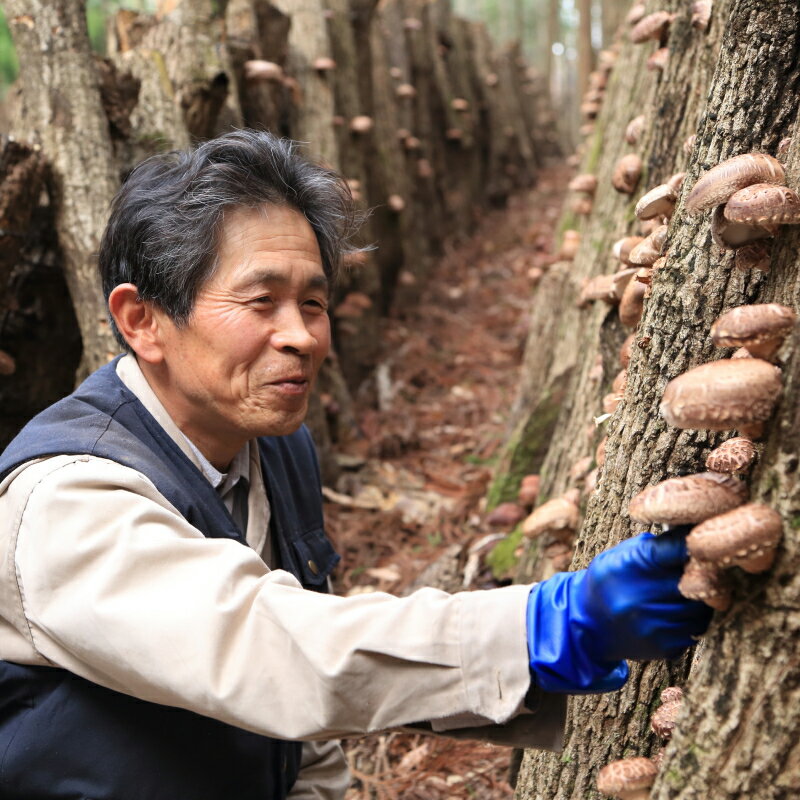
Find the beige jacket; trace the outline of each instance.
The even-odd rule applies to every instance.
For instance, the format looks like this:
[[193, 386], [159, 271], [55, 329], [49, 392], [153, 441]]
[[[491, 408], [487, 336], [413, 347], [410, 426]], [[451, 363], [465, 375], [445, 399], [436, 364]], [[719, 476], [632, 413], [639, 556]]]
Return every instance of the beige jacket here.
[[[427, 588], [403, 599], [380, 593], [343, 598], [306, 591], [289, 572], [268, 569], [267, 502], [255, 447], [251, 446], [247, 540], [252, 550], [226, 539], [210, 539], [188, 524], [142, 474], [114, 462], [90, 456], [56, 456], [22, 465], [0, 484], [0, 660], [61, 667], [108, 688], [150, 701], [188, 709], [264, 735], [305, 741], [302, 771], [290, 798], [332, 800], [343, 797], [348, 778], [341, 749], [328, 739], [414, 724], [503, 743], [560, 749], [565, 706], [562, 697], [542, 695], [536, 713], [525, 713], [522, 704], [529, 686], [525, 624], [527, 586], [451, 595]], [[197, 466], [197, 457], [147, 385], [133, 358], [121, 359], [117, 373]]]

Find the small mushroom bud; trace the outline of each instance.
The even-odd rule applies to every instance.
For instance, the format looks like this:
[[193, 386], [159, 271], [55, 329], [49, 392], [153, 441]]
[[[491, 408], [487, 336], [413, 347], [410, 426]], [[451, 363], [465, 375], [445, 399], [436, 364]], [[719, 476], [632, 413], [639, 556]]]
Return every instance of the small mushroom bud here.
[[313, 61], [312, 68], [319, 72], [331, 71], [336, 69], [336, 63], [331, 57], [319, 57]]
[[403, 71], [400, 67], [394, 66], [389, 69], [389, 73], [391, 78], [398, 80], [403, 77]]
[[596, 489], [599, 476], [599, 467], [596, 467], [588, 473], [584, 481], [583, 491], [587, 495], [591, 495]]
[[565, 260], [570, 260], [574, 259], [580, 246], [581, 238], [581, 234], [577, 231], [569, 229], [564, 231], [562, 245], [558, 254], [559, 258]]
[[601, 794], [608, 795], [625, 800], [647, 800], [650, 795], [650, 788], [654, 782], [657, 774], [657, 767], [649, 758], [637, 757], [614, 761], [604, 767], [598, 772], [597, 783], [597, 789]]
[[751, 185], [734, 193], [727, 202], [724, 208], [724, 218], [730, 222], [764, 226], [779, 224], [797, 224], [800, 220], [800, 196], [794, 190], [787, 187], [765, 183]]
[[738, 566], [750, 573], [763, 572], [770, 568], [774, 560], [775, 552], [782, 535], [782, 521], [780, 515], [773, 509], [765, 505], [749, 503], [726, 513], [714, 517], [693, 528], [686, 540], [690, 555], [702, 562], [709, 562], [721, 567]]
[[780, 370], [769, 362], [753, 358], [749, 359], [727, 359], [704, 364], [690, 370], [674, 379], [667, 384], [659, 409], [661, 416], [671, 425], [684, 429], [730, 430], [765, 421], [769, 418], [782, 387]]
[[671, 738], [675, 723], [682, 706], [682, 699], [662, 703], [654, 713], [651, 719], [651, 728], [656, 735], [663, 739], [668, 740]]
[[779, 143], [777, 151], [777, 155], [779, 158], [783, 158], [787, 155], [792, 143], [792, 139], [789, 137], [782, 139]]
[[629, 38], [632, 43], [637, 44], [646, 42], [650, 40], [660, 40], [665, 36], [675, 15], [664, 11], [657, 11], [642, 18], [633, 28], [630, 32]]
[[643, 314], [645, 294], [648, 286], [637, 280], [631, 280], [627, 285], [620, 301], [618, 312], [621, 323], [628, 329], [635, 329], [639, 323]]
[[420, 19], [409, 17], [402, 20], [404, 21], [402, 23], [404, 29], [410, 31], [417, 31], [422, 29], [423, 25]]
[[576, 483], [588, 473], [591, 468], [593, 460], [591, 456], [586, 456], [576, 461], [572, 466], [569, 473], [570, 481]]
[[625, 21], [629, 26], [634, 26], [646, 15], [646, 5], [643, 3], [635, 3], [631, 7], [626, 16]]
[[785, 339], [791, 332], [797, 321], [797, 316], [792, 309], [777, 303], [747, 305], [734, 308], [723, 314], [711, 326], [711, 336], [715, 345], [721, 347], [745, 347], [754, 358], [770, 360], [779, 349]]
[[677, 700], [681, 700], [683, 697], [683, 691], [680, 687], [670, 686], [672, 687], [667, 687], [661, 692], [660, 699], [661, 704]]
[[598, 466], [602, 466], [605, 462], [606, 450], [608, 440], [608, 436], [604, 436], [599, 442], [595, 451], [595, 461]]
[[772, 247], [771, 243], [763, 240], [758, 240], [742, 246], [736, 249], [734, 260], [734, 267], [743, 271], [754, 269], [767, 273], [770, 268], [771, 251]]
[[393, 212], [397, 214], [401, 213], [405, 208], [405, 202], [402, 196], [398, 194], [391, 194], [387, 199], [387, 207]]
[[694, 0], [691, 7], [691, 25], [698, 30], [705, 31], [708, 29], [710, 23], [712, 8], [712, 0]]
[[630, 362], [632, 346], [635, 338], [635, 333], [632, 333], [627, 336], [620, 349], [619, 356], [620, 363], [623, 368], [627, 370]]
[[408, 83], [404, 83], [397, 86], [395, 90], [395, 93], [398, 98], [405, 99], [410, 99], [416, 97], [417, 92], [414, 86]]
[[489, 513], [484, 520], [486, 526], [504, 529], [513, 529], [518, 523], [524, 519], [526, 515], [524, 509], [519, 505], [509, 502], [500, 504]]
[[572, 199], [570, 205], [571, 210], [576, 214], [580, 216], [587, 216], [591, 214], [593, 207], [593, 202], [590, 196], [580, 196]]
[[761, 225], [728, 221], [724, 216], [725, 206], [720, 204], [713, 211], [711, 221], [711, 230], [712, 238], [717, 245], [723, 248], [738, 248], [758, 240], [775, 236], [778, 230], [778, 225]]
[[669, 48], [663, 47], [658, 49], [647, 59], [646, 66], [647, 70], [661, 72], [666, 68], [669, 58]]
[[679, 193], [686, 176], [686, 172], [679, 172], [674, 174], [670, 177], [666, 183], [675, 192], [676, 196]]
[[712, 471], [727, 474], [741, 474], [747, 472], [756, 455], [756, 451], [752, 441], [745, 437], [733, 437], [711, 451], [706, 459], [705, 466]]
[[499, 78], [496, 73], [492, 72], [487, 74], [484, 79], [484, 83], [489, 87], [493, 87], [497, 86], [499, 82]]
[[646, 115], [639, 115], [629, 122], [625, 132], [625, 140], [628, 144], [633, 145], [637, 143], [644, 131], [646, 124]]
[[0, 376], [9, 376], [15, 373], [16, 369], [16, 361], [11, 355], [0, 349]]
[[746, 484], [739, 480], [719, 473], [707, 472], [667, 479], [638, 493], [629, 503], [629, 516], [637, 522], [673, 525], [694, 524], [737, 507], [746, 501], [748, 492]]
[[523, 533], [529, 538], [535, 538], [547, 533], [557, 539], [570, 538], [579, 526], [579, 519], [578, 498], [570, 493], [546, 502], [534, 510], [525, 520], [523, 524]]
[[429, 160], [423, 158], [417, 161], [417, 173], [418, 177], [425, 179], [433, 177], [433, 169], [431, 165]]
[[580, 192], [590, 194], [594, 194], [598, 184], [597, 177], [591, 174], [581, 174], [574, 177], [569, 183], [567, 188], [571, 191]]
[[683, 144], [682, 149], [685, 155], [690, 155], [694, 148], [696, 142], [697, 136], [696, 134], [692, 134], [685, 139]]
[[622, 157], [616, 164], [612, 178], [612, 184], [617, 191], [628, 194], [632, 194], [640, 178], [642, 169], [642, 162], [640, 156], [633, 154], [629, 154]]
[[462, 139], [463, 135], [463, 131], [461, 129], [454, 127], [450, 127], [445, 132], [445, 139], [452, 141], [457, 141]]
[[469, 111], [470, 105], [467, 99], [461, 98], [455, 98], [451, 100], [450, 105], [453, 110], [460, 112], [464, 112]]
[[615, 377], [612, 383], [612, 390], [616, 392], [624, 393], [627, 385], [627, 369], [622, 369]]
[[667, 184], [661, 184], [648, 192], [640, 198], [635, 207], [635, 213], [638, 218], [644, 220], [660, 217], [671, 217], [674, 210], [677, 199], [676, 192]]
[[518, 500], [521, 505], [526, 506], [531, 506], [535, 503], [538, 496], [540, 485], [540, 476], [537, 474], [531, 474], [523, 477], [518, 494]]
[[243, 69], [244, 78], [248, 81], [253, 81], [274, 82], [279, 83], [283, 81], [284, 77], [283, 69], [276, 63], [264, 60], [251, 60], [244, 62]]
[[718, 611], [725, 611], [730, 607], [732, 600], [732, 593], [730, 582], [719, 567], [690, 558], [685, 567], [678, 585], [679, 592], [685, 598], [702, 602]]
[[374, 124], [372, 118], [366, 115], [359, 115], [351, 119], [349, 127], [351, 132], [359, 134], [367, 133], [372, 130]]
[[408, 136], [404, 141], [404, 146], [406, 150], [412, 151], [419, 150], [422, 145], [421, 141], [418, 137], [412, 136]]
[[622, 401], [623, 401], [624, 397], [621, 393], [616, 392], [612, 392], [605, 395], [602, 400], [602, 409], [604, 414], [613, 414], [619, 406]]
[[747, 186], [758, 183], [782, 184], [785, 180], [785, 173], [781, 164], [774, 157], [761, 153], [739, 155], [726, 160], [709, 170], [695, 185], [686, 199], [686, 211], [691, 214], [698, 213], [727, 202], [734, 193]]

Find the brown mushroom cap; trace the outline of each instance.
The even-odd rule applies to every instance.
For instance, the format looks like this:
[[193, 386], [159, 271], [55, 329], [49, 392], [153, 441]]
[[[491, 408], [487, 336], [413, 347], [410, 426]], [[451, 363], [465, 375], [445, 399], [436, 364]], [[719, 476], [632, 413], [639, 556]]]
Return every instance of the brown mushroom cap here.
[[637, 522], [673, 525], [694, 524], [737, 507], [747, 500], [748, 491], [745, 482], [719, 473], [707, 472], [667, 479], [644, 490], [632, 498], [628, 507], [630, 518]]
[[642, 18], [632, 29], [629, 36], [631, 42], [636, 44], [645, 42], [654, 39], [660, 39], [666, 34], [673, 19], [674, 15], [668, 12], [662, 11], [657, 11]]
[[657, 767], [650, 759], [642, 757], [635, 757], [612, 762], [604, 767], [598, 772], [597, 781], [598, 792], [627, 800], [646, 800], [657, 773]]
[[721, 347], [746, 347], [753, 357], [767, 359], [771, 358], [778, 350], [797, 322], [797, 315], [791, 308], [775, 303], [746, 305], [734, 308], [723, 314], [711, 326], [711, 336], [715, 345]]
[[697, 136], [696, 134], [692, 134], [683, 141], [682, 149], [685, 155], [690, 155], [696, 143]]
[[463, 112], [468, 111], [470, 106], [469, 101], [464, 98], [455, 98], [451, 100], [450, 105], [453, 110]]
[[648, 266], [654, 263], [660, 257], [660, 250], [656, 248], [651, 234], [632, 249], [629, 255], [629, 261], [632, 265], [641, 266]]
[[702, 212], [725, 202], [737, 191], [747, 186], [758, 183], [784, 183], [786, 174], [780, 163], [774, 157], [761, 153], [739, 155], [726, 160], [712, 168], [696, 183], [686, 200], [686, 212], [692, 214]]
[[765, 272], [769, 272], [770, 266], [772, 243], [764, 240], [760, 240], [744, 245], [736, 250], [734, 261], [735, 268], [744, 271], [755, 269]]
[[329, 57], [319, 57], [314, 60], [312, 65], [314, 69], [321, 72], [334, 70], [337, 66], [335, 60]]
[[630, 264], [630, 253], [638, 244], [644, 241], [644, 237], [638, 236], [629, 236], [616, 241], [612, 248], [612, 254], [625, 264]]
[[518, 504], [509, 502], [505, 502], [500, 504], [487, 514], [484, 520], [485, 525], [506, 529], [512, 529], [521, 521], [525, 518], [526, 514], [525, 510]]
[[612, 177], [612, 184], [617, 191], [628, 194], [633, 193], [641, 175], [643, 165], [640, 157], [635, 154], [628, 154], [619, 159], [615, 167]]
[[568, 184], [568, 189], [572, 191], [590, 193], [588, 194], [593, 194], [597, 187], [598, 181], [595, 175], [586, 173], [575, 176]]
[[659, 409], [661, 415], [670, 425], [685, 429], [731, 430], [746, 425], [763, 422], [769, 418], [782, 386], [780, 370], [768, 362], [758, 359], [726, 359], [701, 365], [690, 370], [669, 382], [665, 390]]
[[687, 546], [691, 555], [700, 561], [709, 562], [724, 567], [736, 565], [748, 572], [754, 573], [768, 570], [774, 560], [775, 552], [782, 535], [782, 521], [778, 512], [768, 506], [755, 503], [749, 503], [726, 513], [714, 517], [693, 528], [687, 539]]
[[635, 213], [638, 218], [644, 220], [660, 217], [668, 217], [672, 215], [677, 198], [676, 192], [666, 183], [657, 186], [649, 191], [638, 200], [635, 209]]
[[417, 91], [415, 87], [411, 84], [407, 83], [402, 83], [396, 87], [395, 92], [396, 96], [400, 98], [406, 98], [410, 99], [416, 97]]
[[523, 477], [518, 493], [518, 499], [519, 503], [525, 506], [530, 506], [534, 505], [538, 496], [540, 487], [540, 476], [537, 474], [531, 474]]
[[647, 285], [637, 280], [632, 280], [628, 282], [619, 304], [618, 312], [621, 323], [628, 329], [635, 329], [641, 319], [644, 309], [644, 301], [647, 290]]
[[651, 719], [651, 728], [656, 735], [666, 740], [670, 739], [675, 726], [675, 723], [682, 706], [682, 699], [678, 699], [667, 702], [663, 702], [654, 713]]
[[691, 557], [685, 566], [681, 579], [678, 584], [678, 589], [681, 595], [690, 600], [698, 600], [719, 611], [725, 611], [730, 607], [732, 600], [732, 593], [730, 582], [721, 569], [711, 564], [700, 562]]
[[636, 25], [645, 15], [646, 11], [646, 5], [643, 3], [635, 3], [631, 7], [626, 16], [625, 21], [630, 26]]
[[591, 197], [587, 195], [576, 196], [571, 202], [570, 205], [571, 210], [576, 214], [582, 216], [587, 216], [592, 213], [593, 206], [593, 202]]
[[740, 474], [747, 471], [755, 458], [756, 452], [753, 442], [748, 437], [733, 437], [711, 451], [706, 459], [705, 465], [709, 470], [726, 474]]
[[728, 221], [724, 216], [725, 206], [721, 204], [714, 209], [711, 221], [711, 230], [712, 238], [717, 245], [723, 248], [737, 248], [748, 245], [757, 240], [773, 237], [777, 233], [779, 225], [775, 224], [767, 224], [761, 225]]
[[646, 115], [639, 115], [630, 121], [626, 129], [624, 138], [628, 144], [635, 145], [645, 129], [646, 123]]
[[546, 502], [534, 510], [523, 522], [523, 533], [529, 538], [535, 538], [546, 533], [557, 535], [566, 532], [570, 534], [577, 530], [579, 523], [579, 509], [572, 495], [565, 495]]
[[724, 209], [724, 216], [727, 221], [753, 225], [796, 224], [800, 222], [800, 195], [791, 188], [767, 183], [758, 183], [746, 187], [734, 193], [728, 200]]

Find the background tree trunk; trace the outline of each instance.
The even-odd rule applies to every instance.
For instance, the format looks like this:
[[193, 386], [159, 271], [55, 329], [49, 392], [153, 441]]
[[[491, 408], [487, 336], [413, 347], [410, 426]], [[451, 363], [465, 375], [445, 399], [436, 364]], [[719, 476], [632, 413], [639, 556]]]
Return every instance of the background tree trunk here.
[[[695, 661], [633, 665], [628, 683], [620, 692], [572, 699], [564, 754], [526, 753], [516, 794], [520, 799], [596, 797], [596, 771], [608, 761], [628, 755], [650, 755], [657, 746], [648, 721], [662, 687], [687, 684], [687, 703], [652, 796], [660, 798], [788, 798], [797, 794], [799, 714], [795, 713], [800, 673], [796, 646], [798, 597], [796, 523], [798, 517], [797, 442], [789, 433], [797, 424], [797, 400], [793, 393], [798, 365], [792, 348], [784, 372], [785, 400], [769, 430], [758, 471], [751, 482], [752, 497], [778, 508], [787, 524], [782, 553], [775, 568], [765, 576], [736, 576], [736, 601], [729, 613], [718, 614]], [[689, 158], [683, 198], [702, 172], [734, 154], [756, 151], [776, 153], [778, 142], [794, 128], [797, 114], [799, 9], [789, 0], [716, 0], [710, 30], [692, 29], [685, 4], [666, 4], [678, 13], [670, 37], [670, 65], [650, 89], [631, 83], [640, 54], [628, 44], [623, 48], [584, 168], [595, 167], [602, 188], [620, 151], [621, 121], [635, 109], [647, 108], [651, 132], [640, 141], [646, 170], [633, 199], [687, 164], [681, 146], [683, 133], [696, 124], [697, 142]], [[594, 554], [636, 532], [626, 512], [629, 499], [641, 489], [670, 475], [703, 470], [704, 456], [728, 434], [672, 429], [657, 414], [665, 383], [691, 366], [720, 357], [709, 338], [710, 324], [729, 306], [773, 300], [797, 306], [799, 262], [796, 256], [797, 233], [787, 230], [777, 238], [771, 273], [742, 273], [732, 269], [732, 253], [711, 245], [708, 214], [687, 217], [681, 201], [669, 227], [667, 264], [658, 271], [637, 332], [624, 400], [608, 422], [605, 462], [576, 546], [575, 567], [584, 566]], [[599, 400], [619, 366], [615, 357], [624, 334], [615, 312], [595, 311], [586, 332], [568, 345], [578, 355], [565, 374], [556, 350], [537, 404], [545, 409], [562, 375], [564, 399], [553, 430], [558, 430], [542, 463], [544, 496], [560, 493], [570, 484], [570, 465], [598, 441], [581, 434], [599, 410]], [[598, 188], [597, 205], [583, 232], [582, 246], [573, 268], [579, 275], [610, 270], [593, 267], [630, 223], [624, 207], [610, 203]], [[796, 148], [790, 153], [790, 185], [799, 165]], [[724, 32], [714, 73], [707, 69]], [[603, 377], [597, 382], [594, 367], [599, 354]], [[536, 573], [536, 558], [525, 563], [528, 574]]]
[[83, 343], [82, 375], [105, 363], [118, 349], [107, 322], [105, 304], [96, 275], [95, 255], [105, 223], [108, 208], [118, 186], [108, 122], [101, 103], [97, 72], [91, 55], [85, 20], [85, 3], [80, 0], [7, 0], [5, 6], [20, 64], [21, 104], [14, 131], [20, 140], [41, 144], [43, 154], [50, 164], [52, 177], [51, 194], [56, 209], [55, 218], [65, 262], [66, 280], [77, 316]]

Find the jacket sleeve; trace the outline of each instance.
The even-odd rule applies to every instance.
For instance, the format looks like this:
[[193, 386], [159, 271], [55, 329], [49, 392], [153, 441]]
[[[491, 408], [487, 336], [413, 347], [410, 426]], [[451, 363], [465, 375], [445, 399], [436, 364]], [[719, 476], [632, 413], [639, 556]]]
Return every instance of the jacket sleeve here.
[[[428, 588], [403, 599], [380, 593], [344, 598], [303, 590], [293, 575], [281, 570], [270, 571], [252, 549], [227, 539], [208, 539], [186, 522], [141, 473], [99, 458], [58, 456], [24, 469], [0, 497], [0, 560], [12, 565], [13, 580], [0, 593], [0, 612], [28, 642], [38, 658], [107, 687], [148, 701], [185, 708], [258, 733], [286, 739], [325, 740], [428, 721], [446, 721], [464, 716], [481, 725], [504, 724], [521, 712], [529, 685], [524, 611], [529, 587], [521, 586], [452, 595]], [[563, 719], [545, 715], [535, 737], [559, 746]]]

